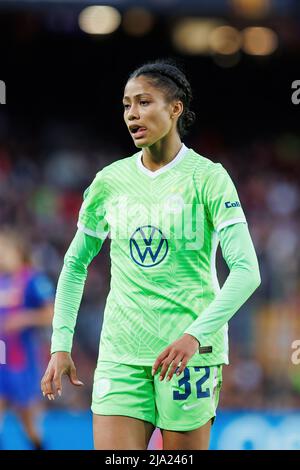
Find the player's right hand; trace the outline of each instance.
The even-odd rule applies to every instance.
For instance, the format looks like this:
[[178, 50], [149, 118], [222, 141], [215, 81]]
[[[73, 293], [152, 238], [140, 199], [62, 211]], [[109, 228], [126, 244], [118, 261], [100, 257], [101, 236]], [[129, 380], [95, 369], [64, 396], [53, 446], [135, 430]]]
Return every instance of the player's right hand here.
[[62, 393], [62, 375], [68, 375], [69, 379], [72, 384], [76, 386], [81, 386], [85, 384], [79, 380], [78, 380], [75, 366], [70, 354], [71, 353], [65, 352], [56, 352], [52, 354], [52, 355], [45, 373], [41, 381], [41, 390], [44, 396], [47, 396], [49, 400], [54, 400], [56, 392], [60, 397]]

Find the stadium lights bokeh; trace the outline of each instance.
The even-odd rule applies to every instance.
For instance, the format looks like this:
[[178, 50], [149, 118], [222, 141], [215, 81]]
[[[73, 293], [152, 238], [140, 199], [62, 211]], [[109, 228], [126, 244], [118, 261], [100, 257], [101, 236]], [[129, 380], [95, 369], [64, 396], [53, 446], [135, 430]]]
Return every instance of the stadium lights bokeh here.
[[107, 6], [90, 6], [86, 8], [80, 13], [79, 18], [79, 25], [81, 29], [85, 32], [89, 34], [100, 35], [110, 34], [117, 30], [121, 22], [121, 15], [117, 9], [113, 7]]
[[243, 36], [243, 49], [247, 54], [256, 55], [268, 55], [273, 53], [276, 49], [278, 45], [278, 38], [276, 33], [272, 30], [268, 28], [262, 27], [248, 27], [242, 32]]
[[226, 24], [222, 24], [222, 20], [217, 19], [189, 18], [184, 18], [176, 24], [173, 29], [172, 36], [174, 46], [181, 52], [190, 55], [216, 55], [234, 56], [234, 60], [228, 61], [217, 61], [218, 64], [224, 63], [233, 65], [238, 62], [239, 54], [238, 54], [241, 49], [249, 55], [268, 55], [273, 53], [276, 49], [278, 45], [278, 38], [276, 33], [269, 28], [261, 27], [251, 27], [245, 28], [242, 32], [231, 26]]
[[209, 39], [210, 35], [214, 29], [222, 24], [219, 19], [212, 19], [190, 18], [186, 17], [179, 21], [175, 26], [172, 33], [172, 38], [174, 46], [183, 53], [192, 55], [205, 54], [209, 54], [210, 50], [209, 43]]
[[238, 15], [250, 19], [256, 19], [254, 20], [260, 19], [266, 16], [270, 13], [271, 9], [271, 0], [230, 0], [230, 5], [233, 12]]
[[[234, 65], [239, 61], [240, 55], [238, 51], [242, 50], [249, 55], [262, 56], [272, 54], [278, 46], [278, 35], [269, 28], [254, 26], [248, 27], [241, 31], [228, 24], [224, 24], [224, 20], [216, 18], [203, 18], [185, 17], [176, 23], [171, 32], [174, 47], [183, 54], [192, 55], [205, 55], [232, 56], [232, 60], [215, 60], [219, 65], [230, 66]], [[132, 8], [123, 13], [123, 18], [119, 11], [114, 7], [98, 5], [85, 8], [79, 15], [79, 26], [85, 33], [96, 35], [106, 35], [115, 32], [122, 22], [123, 29], [128, 34], [134, 36], [142, 36], [146, 34], [152, 29], [155, 19], [153, 14], [144, 8]]]
[[227, 55], [231, 55], [236, 53], [240, 48], [242, 39], [239, 31], [235, 28], [231, 26], [224, 25], [214, 29], [210, 35], [209, 40], [209, 45], [211, 50], [219, 54]]
[[140, 7], [129, 8], [123, 15], [122, 24], [124, 30], [128, 35], [137, 36], [142, 36], [148, 33], [152, 28], [154, 24], [155, 19], [153, 14], [149, 11], [144, 8]]

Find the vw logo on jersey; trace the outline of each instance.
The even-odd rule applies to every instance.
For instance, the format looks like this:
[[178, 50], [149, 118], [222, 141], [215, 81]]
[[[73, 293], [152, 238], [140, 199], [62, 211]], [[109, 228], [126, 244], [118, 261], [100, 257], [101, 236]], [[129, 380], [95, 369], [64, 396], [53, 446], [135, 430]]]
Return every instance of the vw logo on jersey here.
[[162, 262], [166, 256], [168, 251], [168, 242], [160, 229], [151, 225], [146, 225], [136, 229], [130, 239], [130, 255], [134, 262], [143, 267], [152, 267]]

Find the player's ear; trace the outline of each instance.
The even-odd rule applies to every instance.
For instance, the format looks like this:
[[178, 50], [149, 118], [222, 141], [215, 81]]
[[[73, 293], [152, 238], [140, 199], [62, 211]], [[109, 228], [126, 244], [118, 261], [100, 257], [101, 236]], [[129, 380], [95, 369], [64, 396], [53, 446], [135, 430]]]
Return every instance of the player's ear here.
[[180, 116], [183, 112], [183, 105], [182, 101], [178, 100], [171, 102], [171, 115], [172, 119], [177, 118], [181, 117]]

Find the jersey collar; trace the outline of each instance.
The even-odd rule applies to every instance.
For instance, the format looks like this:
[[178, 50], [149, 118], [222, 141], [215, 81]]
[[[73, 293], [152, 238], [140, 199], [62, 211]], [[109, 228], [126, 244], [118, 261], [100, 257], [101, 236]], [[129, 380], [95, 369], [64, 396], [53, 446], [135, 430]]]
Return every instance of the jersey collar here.
[[143, 165], [142, 160], [142, 151], [137, 154], [137, 158], [136, 160], [138, 168], [144, 173], [149, 176], [153, 178], [170, 169], [179, 163], [183, 158], [186, 153], [189, 149], [183, 143], [181, 148], [174, 159], [167, 164], [157, 170], [153, 171], [150, 170]]

